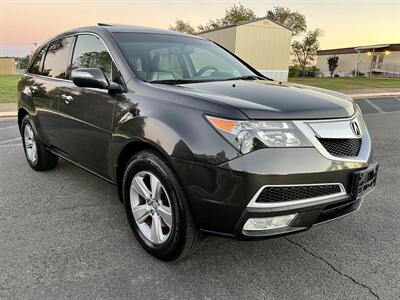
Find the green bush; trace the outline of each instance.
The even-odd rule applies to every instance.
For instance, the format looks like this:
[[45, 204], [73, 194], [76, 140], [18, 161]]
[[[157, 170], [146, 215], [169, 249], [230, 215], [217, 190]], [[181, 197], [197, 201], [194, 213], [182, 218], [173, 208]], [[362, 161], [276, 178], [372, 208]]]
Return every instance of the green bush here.
[[300, 66], [296, 65], [292, 66], [289, 66], [289, 72], [288, 76], [291, 77], [298, 77], [299, 75], [300, 70]]

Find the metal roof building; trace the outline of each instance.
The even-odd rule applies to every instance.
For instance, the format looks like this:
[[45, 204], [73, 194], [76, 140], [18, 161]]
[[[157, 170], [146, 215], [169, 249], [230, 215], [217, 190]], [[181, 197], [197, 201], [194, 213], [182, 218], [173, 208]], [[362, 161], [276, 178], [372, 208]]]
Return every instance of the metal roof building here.
[[334, 55], [339, 57], [338, 66], [335, 73], [339, 76], [352, 76], [356, 73], [366, 76], [375, 76], [396, 77], [400, 77], [400, 44], [381, 44], [377, 45], [373, 45], [324, 50], [317, 51], [317, 67], [324, 76], [329, 76], [329, 70], [327, 60], [327, 58]]
[[291, 29], [268, 18], [259, 18], [249, 22], [240, 23], [236, 25], [231, 25], [217, 29], [199, 33], [198, 35], [216, 42], [234, 53], [265, 75], [276, 80], [287, 81], [292, 33]]

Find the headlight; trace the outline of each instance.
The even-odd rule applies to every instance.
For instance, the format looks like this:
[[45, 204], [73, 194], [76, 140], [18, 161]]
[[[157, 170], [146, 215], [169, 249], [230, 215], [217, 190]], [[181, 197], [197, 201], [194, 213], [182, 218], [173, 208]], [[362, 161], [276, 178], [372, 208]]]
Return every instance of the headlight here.
[[293, 123], [289, 121], [244, 121], [224, 119], [210, 116], [206, 116], [208, 120], [212, 125], [220, 133], [243, 154], [247, 153], [257, 148], [268, 147], [307, 147], [312, 145]]

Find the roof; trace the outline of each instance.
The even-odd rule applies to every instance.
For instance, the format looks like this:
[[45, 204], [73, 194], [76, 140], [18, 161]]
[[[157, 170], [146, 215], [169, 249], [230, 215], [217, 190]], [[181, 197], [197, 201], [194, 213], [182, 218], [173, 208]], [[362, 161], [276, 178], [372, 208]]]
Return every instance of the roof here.
[[325, 55], [346, 54], [351, 54], [361, 52], [366, 52], [371, 51], [375, 49], [379, 49], [381, 51], [389, 50], [390, 51], [400, 51], [400, 43], [396, 43], [398, 44], [384, 44], [372, 45], [360, 46], [343, 48], [320, 50], [317, 53], [317, 55]]
[[215, 31], [222, 30], [228, 28], [236, 27], [252, 23], [259, 22], [257, 21], [267, 20], [272, 22], [278, 25], [291, 31], [293, 31], [291, 28], [272, 19], [268, 17], [261, 17], [250, 21], [239, 22], [239, 23], [227, 25], [219, 28], [203, 31], [196, 34], [197, 35]]
[[390, 44], [378, 44], [380, 45], [376, 45], [364, 46], [356, 47], [353, 49], [358, 50], [368, 50], [372, 48], [373, 49], [375, 49], [386, 48], [390, 46]]
[[98, 23], [98, 27], [101, 27], [111, 32], [125, 32], [146, 33], [168, 34], [186, 36], [191, 36], [191, 35], [184, 33], [161, 29], [148, 27], [132, 25], [118, 24], [112, 24]]
[[170, 35], [183, 36], [195, 38], [200, 39], [204, 38], [200, 37], [183, 33], [172, 31], [154, 28], [139, 26], [131, 25], [115, 24], [101, 23], [96, 26], [91, 26], [81, 27], [69, 30], [52, 37], [43, 43], [46, 43], [51, 40], [65, 36], [82, 32], [91, 32], [95, 33], [100, 34], [105, 31], [112, 32], [124, 32], [143, 33], [166, 34]]

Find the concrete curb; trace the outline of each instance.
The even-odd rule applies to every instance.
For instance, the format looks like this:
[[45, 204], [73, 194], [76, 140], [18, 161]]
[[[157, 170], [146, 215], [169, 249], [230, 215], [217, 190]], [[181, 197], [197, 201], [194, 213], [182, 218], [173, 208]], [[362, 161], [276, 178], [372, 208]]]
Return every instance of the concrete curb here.
[[367, 98], [382, 97], [399, 96], [400, 96], [400, 92], [394, 92], [390, 93], [375, 93], [357, 94], [348, 94], [350, 97], [358, 99], [359, 98]]
[[17, 112], [15, 111], [11, 111], [13, 112], [0, 112], [0, 118], [16, 117], [17, 116]]
[[0, 118], [7, 117], [13, 117], [17, 116], [17, 103], [0, 103]]

